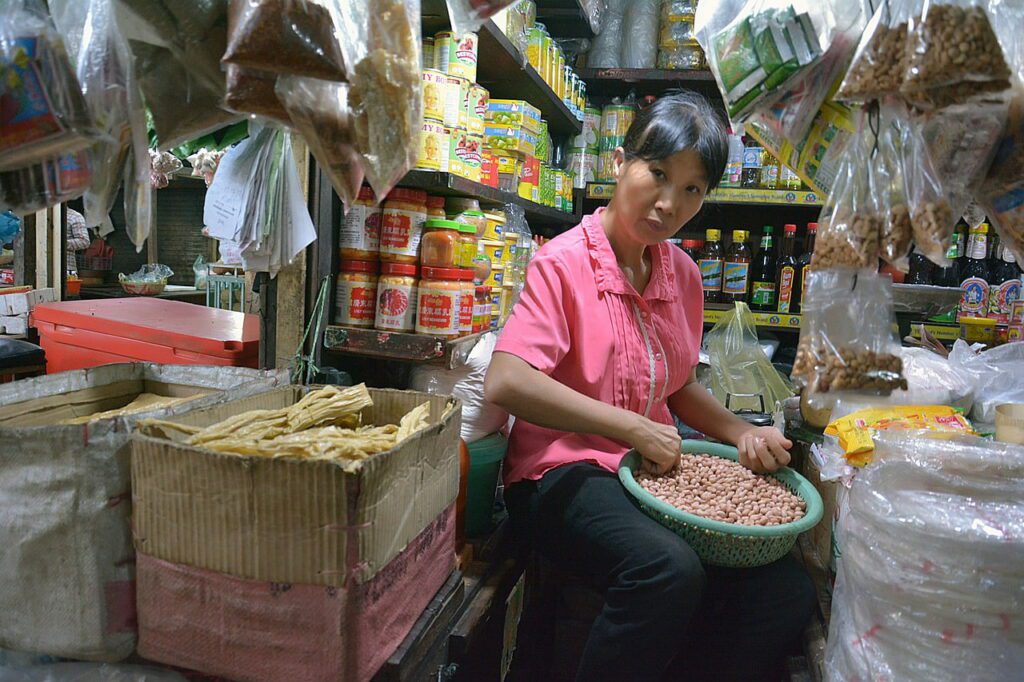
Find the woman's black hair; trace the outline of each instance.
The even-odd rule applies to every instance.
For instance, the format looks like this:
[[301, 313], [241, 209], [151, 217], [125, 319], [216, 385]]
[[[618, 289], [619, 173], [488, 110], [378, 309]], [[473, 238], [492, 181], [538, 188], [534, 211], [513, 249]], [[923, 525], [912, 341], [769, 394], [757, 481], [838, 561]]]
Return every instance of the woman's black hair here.
[[646, 161], [663, 160], [676, 153], [686, 150], [695, 151], [702, 160], [709, 184], [708, 191], [717, 187], [725, 170], [728, 158], [728, 141], [726, 124], [720, 113], [713, 108], [705, 97], [696, 92], [679, 90], [671, 92], [639, 112], [626, 134], [622, 147], [627, 161], [638, 159]]

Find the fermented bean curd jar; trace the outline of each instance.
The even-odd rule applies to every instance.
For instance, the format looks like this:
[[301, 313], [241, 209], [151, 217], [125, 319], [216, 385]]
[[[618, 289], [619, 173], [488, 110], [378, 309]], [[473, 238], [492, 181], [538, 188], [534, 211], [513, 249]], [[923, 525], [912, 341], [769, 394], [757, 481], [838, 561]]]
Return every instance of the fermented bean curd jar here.
[[489, 322], [491, 306], [490, 295], [491, 287], [482, 285], [475, 287], [475, 292], [473, 316], [473, 333], [478, 333], [489, 329]]
[[462, 253], [462, 247], [459, 241], [461, 224], [449, 220], [433, 219], [426, 221], [422, 240], [420, 261], [424, 266], [434, 268], [456, 268], [461, 267]]
[[427, 216], [427, 195], [425, 191], [403, 188], [396, 188], [388, 195], [383, 211], [380, 244], [380, 257], [382, 261], [417, 264], [423, 226]]
[[447, 219], [447, 215], [445, 211], [445, 197], [441, 196], [428, 196], [427, 201], [427, 220], [438, 219]]
[[473, 316], [475, 301], [475, 291], [476, 287], [473, 282], [473, 271], [462, 269], [460, 273], [462, 284], [462, 293], [460, 301], [459, 330], [461, 335], [470, 335], [473, 331]]
[[342, 260], [340, 266], [340, 270], [337, 281], [335, 318], [338, 325], [362, 328], [373, 328], [377, 301], [379, 263], [374, 261]]
[[379, 246], [382, 211], [376, 204], [374, 192], [370, 187], [364, 186], [360, 189], [357, 199], [348, 212], [341, 220], [339, 235], [339, 255], [344, 260], [377, 260], [379, 256]]
[[460, 334], [460, 315], [463, 287], [462, 272], [457, 269], [423, 267], [419, 284], [417, 311], [415, 327], [416, 333], [425, 334], [447, 338], [457, 338]]
[[377, 330], [400, 332], [412, 332], [415, 328], [415, 317], [418, 299], [418, 268], [414, 265], [398, 263], [385, 263], [382, 267], [378, 285], [377, 307], [374, 326]]
[[459, 249], [459, 267], [472, 270], [474, 267], [474, 259], [477, 254], [477, 234], [476, 227], [470, 224], [460, 223], [460, 231], [458, 239]]

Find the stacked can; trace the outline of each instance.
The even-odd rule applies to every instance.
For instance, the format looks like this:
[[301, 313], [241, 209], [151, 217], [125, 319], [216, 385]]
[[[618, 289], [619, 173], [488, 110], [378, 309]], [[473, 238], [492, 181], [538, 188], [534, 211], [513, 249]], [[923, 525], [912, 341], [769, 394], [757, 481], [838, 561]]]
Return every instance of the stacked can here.
[[694, 31], [696, 0], [668, 0], [662, 4], [661, 27], [659, 42], [658, 69], [679, 70], [695, 70], [705, 68], [704, 52], [697, 41]]
[[588, 182], [595, 182], [600, 149], [599, 145], [602, 114], [601, 110], [595, 107], [586, 106], [583, 112], [583, 127], [581, 133], [574, 138], [568, 152], [566, 166], [573, 177], [572, 186], [583, 190]]
[[577, 120], [582, 120], [585, 103], [585, 84], [578, 76], [559, 45], [550, 35], [543, 24], [537, 23], [526, 28], [526, 54], [528, 62], [551, 88], [554, 93], [566, 106]]
[[596, 182], [614, 182], [612, 162], [614, 150], [623, 145], [626, 134], [636, 115], [636, 107], [630, 104], [613, 103], [605, 106], [602, 112], [599, 139], [599, 156], [596, 177]]
[[484, 147], [484, 117], [488, 106], [489, 94], [486, 89], [475, 83], [478, 63], [478, 36], [474, 33], [467, 33], [459, 39], [452, 31], [441, 31], [433, 37], [433, 68], [423, 70], [423, 100], [424, 120], [417, 168], [446, 172], [480, 182]]

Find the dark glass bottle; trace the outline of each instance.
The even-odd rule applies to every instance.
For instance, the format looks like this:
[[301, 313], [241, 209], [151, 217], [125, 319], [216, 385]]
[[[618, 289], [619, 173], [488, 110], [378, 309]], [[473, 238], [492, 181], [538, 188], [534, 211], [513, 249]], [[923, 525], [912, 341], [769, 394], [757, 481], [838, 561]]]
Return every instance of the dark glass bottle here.
[[798, 257], [797, 261], [798, 267], [794, 295], [793, 312], [798, 314], [801, 310], [802, 297], [805, 285], [806, 275], [815, 246], [818, 224], [814, 222], [808, 224], [806, 242], [804, 252]]
[[989, 227], [987, 223], [983, 223], [978, 226], [971, 228], [966, 263], [961, 272], [961, 302], [959, 308], [960, 317], [984, 317], [988, 314], [989, 285], [990, 271], [987, 258], [988, 235]]
[[723, 250], [721, 244], [721, 231], [716, 229], [708, 229], [706, 235], [706, 240], [699, 254], [698, 263], [701, 273], [705, 302], [716, 303], [722, 302], [722, 292], [724, 261]]
[[[910, 284], [927, 285], [932, 284], [935, 274], [935, 266], [926, 256], [914, 249], [909, 256], [909, 272], [904, 282]], [[954, 285], [959, 287], [959, 281]]]
[[947, 252], [946, 256], [950, 263], [947, 267], [935, 268], [931, 283], [937, 286], [948, 287], [959, 287], [961, 281], [960, 272], [958, 239], [954, 238], [953, 242]]
[[1021, 272], [1017, 265], [1014, 255], [1006, 246], [1002, 246], [1000, 259], [997, 266], [993, 269], [990, 282], [989, 303], [989, 310], [988, 317], [994, 319], [1001, 324], [1007, 324], [1015, 301], [1019, 299], [1021, 292]]
[[682, 250], [696, 263], [699, 259], [699, 255], [702, 245], [701, 240], [689, 239], [684, 239], [681, 243]]
[[748, 300], [752, 255], [750, 247], [745, 243], [749, 233], [743, 230], [734, 230], [733, 235], [733, 241], [728, 250], [725, 257], [723, 276], [723, 293], [722, 300], [727, 303], [744, 302]]
[[751, 310], [763, 312], [774, 312], [777, 302], [777, 286], [776, 282], [777, 270], [777, 257], [775, 252], [773, 235], [774, 227], [765, 225], [763, 232], [760, 248], [751, 268]]
[[776, 279], [778, 288], [778, 301], [777, 310], [781, 313], [789, 313], [794, 312], [794, 296], [797, 287], [798, 261], [794, 254], [796, 242], [796, 224], [785, 224], [784, 229], [784, 234], [781, 246], [781, 256], [779, 260]]

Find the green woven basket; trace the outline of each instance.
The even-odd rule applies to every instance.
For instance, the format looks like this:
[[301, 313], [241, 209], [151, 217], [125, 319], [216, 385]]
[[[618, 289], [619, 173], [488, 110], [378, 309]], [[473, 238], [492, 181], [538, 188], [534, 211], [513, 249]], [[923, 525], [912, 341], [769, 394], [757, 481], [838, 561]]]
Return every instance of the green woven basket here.
[[[633, 450], [623, 458], [618, 471], [620, 479], [627, 491], [635, 497], [643, 511], [682, 537], [706, 564], [730, 567], [753, 567], [768, 564], [785, 556], [791, 549], [800, 533], [810, 530], [822, 519], [823, 503], [818, 493], [806, 479], [788, 467], [784, 467], [772, 475], [806, 502], [806, 515], [795, 522], [773, 526], [745, 526], [709, 520], [678, 509], [656, 497], [642, 488], [633, 476], [640, 466], [641, 457]], [[738, 452], [734, 447], [713, 443], [686, 440], [682, 444], [682, 453], [707, 454], [738, 461]]]

